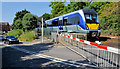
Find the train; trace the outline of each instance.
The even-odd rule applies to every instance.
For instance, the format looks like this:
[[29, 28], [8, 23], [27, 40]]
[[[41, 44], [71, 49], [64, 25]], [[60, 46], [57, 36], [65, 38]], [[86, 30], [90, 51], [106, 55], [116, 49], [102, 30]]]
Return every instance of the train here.
[[[46, 33], [51, 34], [51, 32], [54, 32], [61, 31], [70, 33], [75, 32], [73, 33], [85, 34], [89, 37], [99, 37], [101, 32], [100, 28], [100, 24], [98, 19], [98, 15], [96, 11], [93, 10], [88, 8], [86, 8], [76, 11], [66, 14], [50, 19], [45, 21], [44, 26], [44, 32], [48, 32]], [[36, 30], [40, 30], [42, 28], [40, 27], [38, 28], [36, 28]]]

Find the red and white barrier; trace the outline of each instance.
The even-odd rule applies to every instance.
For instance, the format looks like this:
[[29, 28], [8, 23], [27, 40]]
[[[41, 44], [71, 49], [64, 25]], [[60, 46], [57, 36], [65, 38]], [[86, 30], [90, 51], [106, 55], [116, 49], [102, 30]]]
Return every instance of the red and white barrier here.
[[120, 49], [115, 48], [106, 46], [100, 45], [99, 45], [96, 43], [84, 40], [73, 37], [62, 34], [59, 34], [59, 36], [61, 36], [75, 40], [89, 45], [95, 46], [101, 49], [107, 50], [107, 51], [115, 53], [120, 54]]

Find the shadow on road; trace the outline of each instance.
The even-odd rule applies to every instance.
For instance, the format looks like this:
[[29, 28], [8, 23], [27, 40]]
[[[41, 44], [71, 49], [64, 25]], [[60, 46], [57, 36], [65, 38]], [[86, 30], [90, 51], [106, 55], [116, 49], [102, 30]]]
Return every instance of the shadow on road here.
[[23, 45], [19, 46], [19, 48], [25, 49], [31, 51], [36, 51], [34, 52], [38, 53], [45, 50], [49, 51], [52, 47], [53, 49], [54, 44], [52, 43], [37, 43], [39, 44], [35, 44], [27, 46]]
[[[51, 61], [43, 58], [39, 58], [33, 59], [23, 60], [22, 57], [31, 55], [29, 54], [27, 54], [16, 50], [8, 47], [4, 49], [3, 48], [2, 61], [2, 67], [3, 69], [10, 68], [17, 68], [24, 69], [22, 68], [27, 69], [31, 67], [42, 67], [41, 64], [44, 63]], [[10, 49], [10, 50], [9, 51], [9, 49]]]
[[[70, 67], [74, 67], [72, 66], [67, 65], [63, 64], [62, 64], [58, 62], [51, 63], [45, 66], [42, 65], [42, 64], [51, 62], [52, 61], [44, 58], [43, 58], [32, 56], [31, 56], [32, 54], [25, 53], [21, 51], [19, 51], [10, 47], [5, 47], [3, 48], [2, 49], [2, 69], [8, 69], [12, 68], [13, 69], [13, 68], [17, 69], [15, 68], [19, 69], [17, 68], [24, 69], [38, 69], [42, 67], [48, 68], [50, 67], [55, 68], [55, 69], [59, 67], [63, 67], [67, 68]], [[25, 45], [17, 46], [13, 46], [15, 47], [19, 47], [17, 48], [24, 49], [30, 51], [36, 52], [36, 54], [39, 54], [39, 52], [46, 50], [48, 51], [53, 48], [54, 44], [52, 43], [38, 43], [40, 44], [36, 44], [29, 46], [23, 46]], [[30, 57], [28, 58], [25, 57]], [[26, 60], [23, 59], [25, 58]], [[34, 53], [33, 55], [35, 55]]]
[[[2, 49], [2, 67], [4, 68], [8, 67], [6, 68], [13, 67], [32, 67], [33, 66], [34, 67], [34, 65], [38, 65], [36, 66], [35, 67], [41, 67], [41, 64], [44, 63], [51, 61], [43, 58], [32, 59], [28, 60], [23, 61], [25, 60], [22, 60], [22, 57], [29, 56], [31, 55], [14, 49], [10, 47], [5, 47], [3, 48]], [[54, 45], [52, 44], [54, 43], [38, 43], [40, 44], [36, 44], [29, 46], [22, 46], [24, 45], [20, 46], [15, 46], [13, 47], [17, 47], [31, 51], [35, 51], [36, 53], [40, 53], [39, 52], [44, 50], [48, 50], [52, 48], [52, 46], [50, 48], [49, 45]]]
[[[10, 68], [14, 68], [16, 69], [16, 67], [22, 69], [37, 69], [43, 67], [47, 67], [47, 68], [51, 67], [56, 69], [56, 68], [60, 67], [69, 68], [73, 68], [73, 66], [67, 65], [57, 62], [51, 63], [45, 66], [42, 65], [50, 62], [52, 61], [44, 58], [42, 58], [33, 56], [31, 56], [36, 54], [30, 54], [26, 53], [25, 53], [21, 51], [19, 51], [10, 47], [5, 47], [3, 48], [2, 49], [2, 69]], [[38, 43], [40, 44], [36, 44], [28, 46], [23, 45], [19, 46], [13, 46], [21, 49], [29, 50], [28, 51], [36, 52], [37, 55], [38, 54], [42, 52], [40, 51], [46, 51], [44, 50], [48, 51], [54, 47], [54, 44], [52, 43]], [[77, 61], [83, 63], [89, 63], [86, 61]], [[67, 61], [60, 61], [63, 62], [68, 62], [69, 60]]]
[[19, 44], [23, 44], [23, 42], [19, 42]]

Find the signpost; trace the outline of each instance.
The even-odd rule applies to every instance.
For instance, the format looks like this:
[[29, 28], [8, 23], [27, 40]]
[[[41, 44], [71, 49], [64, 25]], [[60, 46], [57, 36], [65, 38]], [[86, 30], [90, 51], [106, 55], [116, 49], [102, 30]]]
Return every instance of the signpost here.
[[41, 34], [42, 32], [42, 43], [43, 41], [43, 26], [44, 22], [43, 18], [41, 19], [37, 19], [37, 25], [39, 25], [40, 29], [42, 25]]
[[42, 19], [42, 43], [43, 41], [43, 17]]

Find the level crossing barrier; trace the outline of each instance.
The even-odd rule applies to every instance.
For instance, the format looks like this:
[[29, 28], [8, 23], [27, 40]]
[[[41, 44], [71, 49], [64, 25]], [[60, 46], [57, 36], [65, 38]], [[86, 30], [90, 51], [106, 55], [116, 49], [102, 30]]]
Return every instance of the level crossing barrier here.
[[79, 49], [79, 53], [80, 53], [87, 59], [88, 59], [89, 62], [97, 66], [98, 67], [120, 67], [120, 57], [119, 59], [120, 55], [120, 49], [107, 46], [101, 45], [99, 45], [96, 43], [84, 40], [73, 37], [68, 34], [64, 34], [60, 33], [62, 34], [58, 34], [58, 38], [60, 38], [57, 40], [64, 42], [65, 42], [73, 46], [78, 48]]

